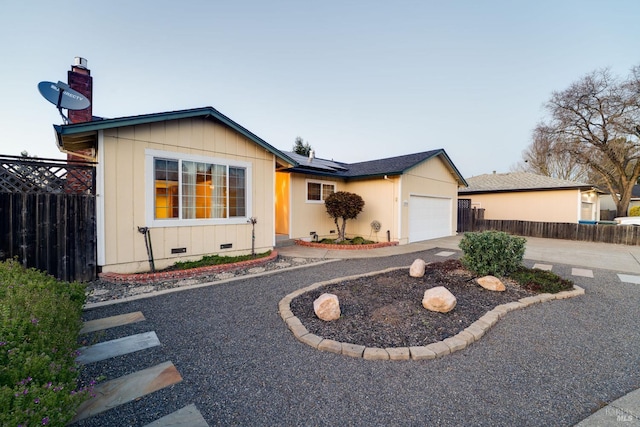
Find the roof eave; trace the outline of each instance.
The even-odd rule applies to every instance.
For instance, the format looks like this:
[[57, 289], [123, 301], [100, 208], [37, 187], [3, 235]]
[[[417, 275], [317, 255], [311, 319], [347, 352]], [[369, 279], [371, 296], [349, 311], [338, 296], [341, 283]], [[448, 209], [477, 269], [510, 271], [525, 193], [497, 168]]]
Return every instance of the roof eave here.
[[380, 172], [360, 174], [350, 174], [348, 171], [344, 172], [334, 172], [314, 170], [306, 167], [300, 164], [295, 167], [283, 170], [286, 172], [305, 174], [317, 176], [332, 177], [338, 179], [342, 179], [346, 181], [350, 180], [382, 178], [386, 176], [397, 176], [405, 174], [409, 170], [419, 164], [435, 157], [440, 156], [458, 182], [459, 186], [467, 187], [468, 184], [443, 149], [439, 149], [434, 151], [430, 156], [422, 158], [403, 169], [397, 170], [388, 170]]
[[296, 166], [297, 162], [288, 156], [245, 128], [211, 107], [205, 107], [196, 109], [176, 111], [110, 119], [66, 125], [53, 125], [55, 130], [59, 146], [64, 148], [65, 137], [77, 134], [90, 133], [96, 133], [101, 130], [152, 123], [170, 120], [175, 120], [198, 117], [206, 118], [210, 117], [222, 123], [251, 140], [255, 143], [291, 165]]
[[326, 177], [330, 177], [338, 179], [346, 179], [347, 177], [343, 175], [338, 175], [338, 174], [320, 170], [316, 169], [308, 169], [300, 168], [297, 166], [292, 167], [281, 170], [282, 172], [295, 173], [306, 175], [321, 176]]
[[345, 177], [347, 180], [370, 179], [381, 178], [385, 178], [391, 176], [397, 176], [402, 175], [403, 171], [388, 171], [390, 172], [380, 173], [363, 174], [353, 175]]
[[442, 156], [446, 164], [457, 179], [460, 186], [469, 187], [467, 182], [452, 161], [449, 157], [444, 149], [439, 149], [431, 156], [425, 160], [438, 156]]
[[402, 175], [403, 171], [390, 171], [381, 173], [379, 172], [367, 174], [351, 174], [340, 172], [323, 171], [323, 170], [298, 167], [291, 167], [293, 168], [284, 169], [283, 172], [303, 174], [309, 175], [329, 177], [346, 180], [362, 179], [383, 178], [389, 176], [395, 176]]
[[554, 191], [577, 190], [582, 191], [584, 190], [589, 191], [591, 190], [596, 191], [600, 191], [595, 188], [591, 186], [574, 186], [572, 187], [566, 186], [564, 187], [544, 187], [532, 188], [510, 189], [493, 189], [471, 190], [467, 190], [465, 189], [459, 190], [459, 193], [464, 194], [481, 194], [498, 193], [521, 192], [550, 191]]

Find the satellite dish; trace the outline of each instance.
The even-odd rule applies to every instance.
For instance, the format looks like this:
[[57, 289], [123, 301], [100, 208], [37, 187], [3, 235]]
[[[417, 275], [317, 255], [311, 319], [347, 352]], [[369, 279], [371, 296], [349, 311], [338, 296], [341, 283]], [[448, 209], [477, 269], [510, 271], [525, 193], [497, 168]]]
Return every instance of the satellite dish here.
[[82, 94], [72, 89], [66, 84], [59, 81], [57, 84], [52, 82], [43, 81], [38, 84], [39, 91], [44, 98], [59, 108], [63, 108], [69, 110], [82, 110], [87, 108], [90, 106], [90, 102], [88, 98]]
[[56, 106], [65, 124], [69, 124], [69, 119], [62, 113], [62, 109], [73, 110], [82, 110], [87, 108], [90, 106], [90, 102], [88, 98], [82, 94], [72, 89], [66, 84], [62, 82], [55, 83], [44, 81], [38, 84], [38, 89], [43, 97]]

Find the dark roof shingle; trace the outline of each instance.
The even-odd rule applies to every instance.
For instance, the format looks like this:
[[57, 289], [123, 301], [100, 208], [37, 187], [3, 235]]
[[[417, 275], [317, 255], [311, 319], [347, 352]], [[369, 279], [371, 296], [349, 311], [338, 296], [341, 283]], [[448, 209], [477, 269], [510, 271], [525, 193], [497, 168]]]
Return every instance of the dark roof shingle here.
[[290, 157], [297, 161], [298, 165], [287, 170], [293, 172], [352, 179], [372, 177], [379, 177], [387, 175], [398, 175], [402, 174], [411, 168], [431, 158], [438, 156], [442, 156], [443, 160], [449, 167], [461, 185], [466, 185], [466, 182], [446, 153], [443, 149], [437, 149], [428, 151], [393, 157], [354, 163], [343, 163], [330, 160], [315, 158], [312, 159], [289, 152], [284, 152]]

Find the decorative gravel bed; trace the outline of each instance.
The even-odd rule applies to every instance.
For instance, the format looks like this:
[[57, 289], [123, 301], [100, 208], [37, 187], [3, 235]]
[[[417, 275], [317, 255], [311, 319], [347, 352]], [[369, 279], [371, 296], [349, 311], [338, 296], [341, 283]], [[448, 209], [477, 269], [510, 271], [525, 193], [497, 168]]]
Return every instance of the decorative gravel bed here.
[[[409, 277], [408, 269], [397, 270], [374, 276], [363, 277], [325, 286], [303, 294], [291, 301], [290, 308], [309, 332], [326, 339], [378, 348], [422, 346], [451, 337], [462, 331], [494, 307], [536, 294], [508, 281], [503, 282], [507, 289], [503, 292], [488, 291], [475, 283], [475, 276], [463, 268], [457, 259], [427, 265], [425, 275], [420, 278]], [[453, 311], [446, 313], [431, 312], [422, 307], [422, 300], [425, 290], [436, 286], [444, 286], [456, 296], [457, 304]], [[323, 293], [333, 293], [340, 299], [341, 319], [327, 322], [321, 320], [314, 314], [313, 301]]]
[[87, 304], [116, 300], [148, 293], [212, 282], [227, 280], [238, 277], [272, 271], [279, 271], [294, 267], [321, 262], [326, 260], [311, 258], [292, 258], [278, 255], [275, 260], [256, 267], [236, 269], [234, 265], [230, 264], [227, 270], [213, 273], [195, 274], [179, 279], [169, 279], [158, 282], [149, 283], [145, 282], [139, 283], [132, 281], [117, 283], [101, 279], [90, 282], [86, 285]]

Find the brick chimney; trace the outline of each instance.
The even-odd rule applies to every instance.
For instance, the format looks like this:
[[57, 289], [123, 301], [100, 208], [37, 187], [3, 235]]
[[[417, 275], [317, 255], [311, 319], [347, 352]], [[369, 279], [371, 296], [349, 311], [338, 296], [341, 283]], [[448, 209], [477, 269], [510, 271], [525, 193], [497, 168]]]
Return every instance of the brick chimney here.
[[68, 85], [74, 90], [84, 95], [91, 103], [89, 107], [83, 110], [69, 110], [68, 113], [69, 123], [78, 123], [92, 121], [92, 78], [90, 74], [90, 70], [87, 67], [87, 60], [80, 57], [75, 57], [70, 71], [68, 71]]
[[[88, 108], [81, 110], [68, 110], [68, 115], [69, 123], [73, 124], [92, 121], [92, 79], [90, 71], [87, 67], [87, 60], [80, 57], [75, 57], [70, 71], [68, 71], [68, 84], [70, 88], [86, 96], [90, 103]], [[92, 175], [88, 173], [81, 173], [76, 176], [71, 176], [67, 177], [67, 191], [76, 192], [77, 188], [91, 188]], [[83, 149], [81, 150], [74, 150], [74, 152], [67, 152], [67, 161], [83, 161], [95, 159], [95, 149]]]

